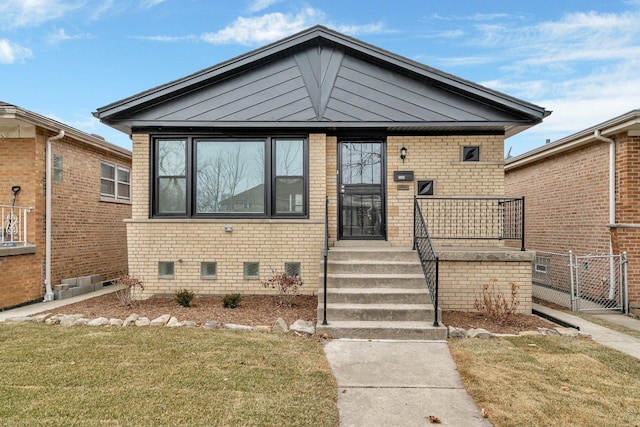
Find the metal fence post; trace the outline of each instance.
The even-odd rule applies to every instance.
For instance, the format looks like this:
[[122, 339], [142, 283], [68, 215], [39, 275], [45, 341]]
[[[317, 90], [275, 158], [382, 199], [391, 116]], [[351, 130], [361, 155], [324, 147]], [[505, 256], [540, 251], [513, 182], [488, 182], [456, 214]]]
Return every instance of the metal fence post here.
[[574, 272], [573, 255], [571, 249], [568, 254], [569, 260], [570, 285], [571, 299], [570, 297], [571, 303], [571, 311], [578, 311], [577, 303], [576, 294], [574, 287]]

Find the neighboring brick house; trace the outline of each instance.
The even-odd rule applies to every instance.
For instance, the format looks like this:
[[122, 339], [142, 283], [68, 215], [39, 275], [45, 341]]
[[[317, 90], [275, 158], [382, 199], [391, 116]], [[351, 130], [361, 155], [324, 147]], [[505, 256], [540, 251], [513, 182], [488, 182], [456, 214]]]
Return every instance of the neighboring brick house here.
[[[504, 197], [503, 139], [540, 122], [549, 112], [539, 107], [444, 73], [317, 25], [300, 33], [186, 77], [98, 109], [94, 114], [104, 123], [129, 134], [133, 141], [133, 218], [127, 221], [130, 273], [144, 281], [146, 296], [172, 293], [185, 286], [201, 294], [266, 293], [260, 282], [271, 276], [272, 270], [299, 273], [308, 284], [302, 289], [307, 293], [317, 292], [314, 282], [323, 276], [321, 264], [325, 235], [325, 197], [328, 201], [329, 242], [335, 257], [347, 245], [360, 245], [382, 251], [384, 247], [411, 249], [414, 236], [414, 197], [419, 191], [440, 196]], [[530, 270], [532, 254], [523, 252], [491, 258], [480, 248], [489, 245], [497, 252], [505, 247], [500, 240], [480, 243], [472, 238], [455, 246], [476, 246], [476, 252], [441, 254], [441, 308], [470, 309], [480, 280], [521, 281], [525, 290], [522, 311], [530, 310]], [[444, 240], [436, 245], [444, 252], [453, 241]], [[399, 266], [391, 261], [388, 272]], [[348, 267], [337, 260], [332, 266]]]
[[505, 190], [507, 195], [524, 195], [526, 199], [526, 246], [535, 250], [559, 253], [565, 253], [570, 250], [577, 254], [617, 254], [628, 252], [628, 271], [629, 303], [631, 311], [640, 309], [640, 173], [640, 110], [635, 110], [518, 156], [507, 159], [505, 166]]
[[[0, 235], [0, 309], [14, 306], [41, 299], [51, 300], [53, 295], [46, 282], [49, 271], [51, 288], [63, 279], [94, 275], [103, 280], [112, 279], [127, 272], [126, 230], [123, 220], [131, 216], [130, 180], [131, 166], [131, 152], [108, 143], [98, 136], [87, 134], [71, 127], [11, 104], [0, 102], [0, 203], [2, 231]], [[47, 258], [47, 144], [51, 146], [50, 250]], [[15, 206], [12, 211], [14, 192], [17, 188]]]

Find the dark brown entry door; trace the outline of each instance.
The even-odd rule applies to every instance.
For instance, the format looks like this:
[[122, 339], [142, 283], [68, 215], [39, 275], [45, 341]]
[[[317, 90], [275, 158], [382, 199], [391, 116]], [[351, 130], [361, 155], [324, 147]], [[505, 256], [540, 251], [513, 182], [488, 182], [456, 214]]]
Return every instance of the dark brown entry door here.
[[339, 239], [386, 239], [385, 228], [386, 221], [384, 185], [384, 156], [383, 143], [379, 141], [342, 141], [339, 145]]

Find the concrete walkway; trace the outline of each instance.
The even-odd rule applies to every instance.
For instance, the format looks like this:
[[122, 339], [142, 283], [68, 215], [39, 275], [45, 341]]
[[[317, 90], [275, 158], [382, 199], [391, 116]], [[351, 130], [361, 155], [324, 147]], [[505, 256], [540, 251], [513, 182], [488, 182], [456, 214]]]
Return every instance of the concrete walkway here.
[[446, 341], [397, 341], [338, 339], [326, 343], [325, 352], [338, 384], [338, 405], [341, 427], [359, 426], [399, 426], [406, 427], [430, 425], [429, 416], [435, 416], [441, 421], [441, 425], [462, 426], [491, 426], [490, 422], [482, 417], [479, 409], [463, 387], [455, 364], [451, 356]]
[[[625, 353], [634, 357], [640, 359], [640, 339], [634, 337], [629, 335], [606, 328], [565, 312], [556, 310], [537, 304], [533, 304], [533, 309], [545, 314], [549, 315], [579, 327], [581, 332], [589, 333], [593, 340], [601, 344]], [[590, 314], [590, 315], [601, 318], [610, 322], [619, 324], [628, 328], [640, 331], [640, 320], [622, 314], [614, 313], [607, 314]]]

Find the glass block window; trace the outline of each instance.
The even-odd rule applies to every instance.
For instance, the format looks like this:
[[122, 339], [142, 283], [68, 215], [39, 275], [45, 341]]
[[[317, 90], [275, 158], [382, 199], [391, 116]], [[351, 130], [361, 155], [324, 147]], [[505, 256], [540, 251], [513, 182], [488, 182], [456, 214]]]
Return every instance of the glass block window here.
[[464, 146], [462, 152], [462, 161], [467, 162], [478, 162], [480, 158], [480, 147], [478, 146]]
[[173, 279], [174, 277], [174, 262], [164, 261], [160, 261], [158, 264], [158, 278]]
[[420, 196], [430, 196], [434, 195], [434, 181], [432, 180], [419, 180], [417, 184], [418, 188], [417, 189], [417, 194]]
[[243, 271], [243, 275], [245, 279], [258, 279], [259, 277], [259, 263], [257, 262], [244, 262]]
[[63, 180], [63, 157], [60, 155], [54, 155], [53, 158], [53, 181], [56, 182], [61, 183]]
[[201, 272], [200, 274], [202, 279], [213, 279], [217, 278], [217, 262], [202, 262], [201, 265]]
[[301, 263], [299, 262], [288, 262], [286, 263], [285, 264], [285, 273], [289, 276], [301, 277]]

